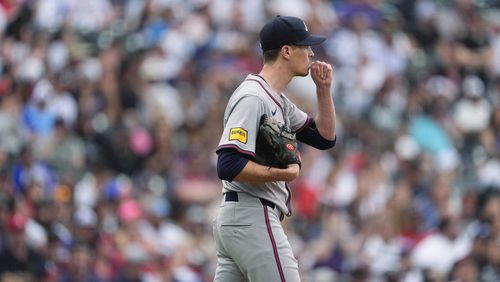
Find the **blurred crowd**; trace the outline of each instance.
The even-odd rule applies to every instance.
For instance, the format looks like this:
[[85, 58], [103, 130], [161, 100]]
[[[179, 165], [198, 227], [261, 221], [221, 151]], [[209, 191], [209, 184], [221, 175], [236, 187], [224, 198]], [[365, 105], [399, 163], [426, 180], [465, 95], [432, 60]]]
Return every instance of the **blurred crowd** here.
[[[294, 202], [293, 216], [283, 221], [305, 282], [354, 281], [500, 281], [500, 3], [490, 0], [425, 1], [421, 0], [0, 0], [0, 281], [148, 281], [198, 282], [212, 281], [217, 259], [212, 239], [212, 222], [221, 199], [221, 182], [216, 176], [216, 148], [221, 134], [223, 112], [230, 94], [248, 73], [259, 71], [262, 61], [257, 32], [268, 19], [277, 14], [303, 17], [312, 33], [328, 35], [326, 43], [313, 49], [317, 58], [334, 64], [334, 85], [332, 92], [337, 111], [337, 146], [327, 152], [300, 146], [304, 165], [300, 177], [291, 183]], [[309, 77], [294, 79], [286, 92], [296, 104], [314, 117], [316, 109], [314, 83]]]

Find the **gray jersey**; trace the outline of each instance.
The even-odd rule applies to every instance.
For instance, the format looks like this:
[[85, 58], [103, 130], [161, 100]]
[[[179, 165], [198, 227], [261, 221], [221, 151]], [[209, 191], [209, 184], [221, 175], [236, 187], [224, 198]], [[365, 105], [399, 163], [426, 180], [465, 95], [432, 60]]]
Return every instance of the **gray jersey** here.
[[[230, 99], [225, 110], [224, 119], [224, 130], [219, 143], [218, 149], [223, 148], [233, 148], [248, 155], [255, 156], [255, 148], [260, 118], [264, 113], [272, 117], [281, 123], [291, 128], [294, 132], [298, 131], [306, 125], [308, 121], [308, 115], [301, 110], [294, 104], [283, 94], [279, 94], [272, 90], [266, 82], [258, 75], [250, 74], [242, 84], [235, 90]], [[247, 193], [259, 198], [263, 198], [275, 203], [284, 214], [290, 215], [291, 211], [289, 207], [291, 193], [286, 182], [269, 182], [260, 184], [246, 183], [235, 181], [223, 181], [223, 192], [232, 191]]]

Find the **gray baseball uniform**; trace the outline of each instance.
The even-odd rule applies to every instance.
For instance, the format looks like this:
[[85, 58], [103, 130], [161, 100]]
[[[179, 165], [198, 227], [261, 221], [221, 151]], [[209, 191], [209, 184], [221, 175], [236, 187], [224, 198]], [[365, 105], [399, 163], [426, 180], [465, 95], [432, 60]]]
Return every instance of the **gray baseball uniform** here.
[[[297, 262], [293, 255], [291, 247], [281, 225], [280, 219], [285, 215], [291, 215], [291, 208], [290, 204], [291, 192], [286, 182], [269, 182], [260, 184], [223, 181], [223, 191], [225, 195], [218, 215], [214, 223], [214, 234], [218, 255], [218, 266], [215, 281], [300, 281]], [[254, 156], [260, 117], [264, 114], [271, 116], [279, 122], [286, 125], [294, 131], [298, 131], [308, 123], [308, 115], [301, 110], [284, 95], [275, 93], [260, 76], [252, 74], [235, 90], [228, 103], [224, 117], [224, 130], [218, 148], [233, 148], [245, 154]]]

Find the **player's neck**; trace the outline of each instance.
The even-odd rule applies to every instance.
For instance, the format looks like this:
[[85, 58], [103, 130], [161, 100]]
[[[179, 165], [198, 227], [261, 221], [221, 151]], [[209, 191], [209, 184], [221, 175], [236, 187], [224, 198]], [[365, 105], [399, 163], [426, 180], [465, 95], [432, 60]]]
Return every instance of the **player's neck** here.
[[260, 73], [259, 74], [274, 91], [279, 94], [283, 93], [283, 92], [293, 77], [285, 75], [288, 73], [285, 69], [275, 66], [264, 65]]

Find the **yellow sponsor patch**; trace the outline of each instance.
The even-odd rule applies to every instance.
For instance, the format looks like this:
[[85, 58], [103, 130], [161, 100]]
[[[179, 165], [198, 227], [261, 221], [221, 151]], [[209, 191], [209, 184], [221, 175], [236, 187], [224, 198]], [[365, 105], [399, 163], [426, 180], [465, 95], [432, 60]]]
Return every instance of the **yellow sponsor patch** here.
[[247, 130], [244, 129], [240, 127], [236, 127], [238, 128], [231, 128], [230, 131], [229, 140], [236, 140], [242, 143], [247, 143], [247, 139], [248, 135]]

